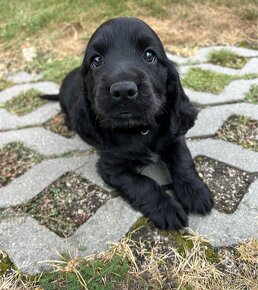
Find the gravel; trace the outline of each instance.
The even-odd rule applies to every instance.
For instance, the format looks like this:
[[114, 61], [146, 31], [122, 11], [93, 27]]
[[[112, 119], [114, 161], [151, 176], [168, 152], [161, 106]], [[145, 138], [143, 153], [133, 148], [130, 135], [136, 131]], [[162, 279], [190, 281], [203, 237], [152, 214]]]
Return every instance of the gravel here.
[[248, 173], [235, 168], [218, 161], [208, 158], [204, 156], [199, 156], [195, 158], [196, 168], [200, 175], [204, 181], [208, 186], [212, 192], [214, 197], [215, 205], [214, 207], [221, 212], [229, 214], [234, 212], [238, 206], [252, 181], [254, 180], [255, 176], [254, 174]]
[[62, 237], [71, 236], [77, 228], [92, 216], [101, 205], [111, 198], [109, 193], [75, 173], [67, 173], [58, 179], [40, 193], [37, 197], [33, 198], [30, 202], [17, 207], [16, 211], [29, 213], [30, 215], [34, 217], [42, 224]]

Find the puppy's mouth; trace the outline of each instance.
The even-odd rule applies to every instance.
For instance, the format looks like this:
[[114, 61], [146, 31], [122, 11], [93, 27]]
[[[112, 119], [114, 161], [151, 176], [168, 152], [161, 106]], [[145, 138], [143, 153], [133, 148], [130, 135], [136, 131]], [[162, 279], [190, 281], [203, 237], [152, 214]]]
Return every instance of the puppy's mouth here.
[[128, 111], [125, 111], [120, 113], [119, 112], [118, 117], [123, 118], [128, 118], [133, 117], [133, 114], [132, 113]]
[[131, 129], [140, 127], [153, 126], [154, 122], [144, 118], [141, 116], [128, 111], [123, 111], [118, 113], [110, 115], [101, 116], [99, 119], [100, 125], [107, 128], [107, 127], [115, 129]]

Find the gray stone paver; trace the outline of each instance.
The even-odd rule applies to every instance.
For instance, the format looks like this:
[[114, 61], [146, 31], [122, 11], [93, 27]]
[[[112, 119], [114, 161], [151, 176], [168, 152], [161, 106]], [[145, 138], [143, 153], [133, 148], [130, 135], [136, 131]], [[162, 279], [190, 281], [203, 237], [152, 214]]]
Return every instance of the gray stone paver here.
[[87, 255], [107, 250], [112, 242], [116, 242], [127, 233], [132, 225], [141, 215], [133, 210], [127, 203], [120, 198], [116, 198], [109, 201], [97, 210], [96, 214], [85, 223], [75, 232], [71, 238], [61, 238], [40, 224], [34, 219], [30, 217], [14, 217], [10, 219], [0, 220], [0, 241], [1, 239], [0, 249], [5, 250], [9, 254], [16, 266], [26, 273], [31, 274], [36, 274], [41, 271], [49, 268], [49, 262], [44, 264], [44, 261], [55, 260], [60, 260], [60, 256], [56, 253], [63, 254], [69, 250], [73, 257], [83, 257]]
[[25, 127], [30, 126], [35, 126], [44, 123], [49, 120], [60, 112], [60, 107], [58, 103], [50, 103], [50, 102], [27, 114], [23, 116], [19, 116], [10, 113], [4, 109], [0, 109], [0, 131], [3, 130], [8, 130]]
[[186, 136], [189, 137], [209, 137], [214, 135], [217, 131], [230, 116], [235, 115], [243, 115], [254, 120], [258, 120], [258, 105], [251, 104], [245, 103], [236, 103], [238, 104], [225, 105], [210, 107], [204, 109], [199, 112], [197, 120], [194, 127], [190, 130], [188, 132]]
[[[126, 234], [135, 221], [142, 215], [135, 211], [119, 197], [108, 201], [85, 223], [78, 228], [72, 236], [66, 239], [60, 237], [43, 226], [30, 216], [11, 216], [0, 218], [0, 249], [7, 251], [14, 263], [26, 273], [35, 274], [46, 268], [47, 264], [40, 261], [59, 259], [56, 251], [62, 254], [68, 250], [80, 257], [109, 249], [109, 243], [118, 241], [122, 236]], [[66, 158], [62, 157], [45, 160], [34, 166], [22, 175], [0, 190], [0, 208], [18, 205], [31, 199], [62, 175], [69, 171], [75, 171], [87, 179], [108, 190], [113, 190], [105, 184], [96, 172], [97, 154], [90, 151], [82, 156]], [[0, 130], [7, 130], [0, 133], [0, 149], [5, 145], [11, 142], [22, 142], [28, 147], [46, 156], [58, 155], [75, 150], [87, 150], [91, 148], [76, 136], [69, 139], [49, 131], [40, 127], [17, 129], [28, 126], [38, 126], [55, 115], [59, 110], [59, 105], [55, 103], [49, 103], [22, 117], [9, 114], [6, 110], [0, 108]], [[213, 210], [209, 216], [203, 217], [190, 215], [189, 220], [189, 227], [210, 240], [214, 246], [228, 246], [250, 238], [257, 237], [258, 229], [257, 225], [258, 205], [258, 180], [255, 180], [250, 186], [241, 203], [233, 214], [226, 214]], [[232, 104], [226, 104], [232, 102], [242, 101], [245, 95], [253, 84], [258, 84], [258, 79], [233, 81], [218, 95], [185, 89], [192, 101], [202, 104], [215, 106], [203, 109], [199, 114], [195, 127], [188, 132], [187, 137], [204, 137], [213, 136], [217, 130], [230, 115], [237, 114], [243, 115], [258, 120], [258, 106], [244, 103]], [[206, 139], [196, 141], [188, 139], [187, 143], [193, 156], [203, 155], [249, 172], [258, 172], [258, 153], [244, 149], [240, 146], [220, 140]], [[203, 68], [234, 75], [258, 72], [258, 51], [242, 48], [216, 46], [199, 49], [193, 57], [185, 58], [168, 54], [169, 58], [180, 64], [183, 75], [190, 68], [189, 64], [195, 64], [207, 62], [210, 51], [226, 48], [242, 56], [250, 58], [247, 64], [240, 70], [233, 70], [208, 64], [198, 65]], [[44, 93], [57, 93], [59, 86], [51, 82], [38, 82], [39, 77], [21, 72], [6, 78], [18, 84], [0, 93], [0, 104], [31, 88], [37, 89]], [[147, 166], [141, 170], [143, 174], [155, 179], [161, 185], [169, 184], [171, 180], [168, 171], [163, 164]]]
[[183, 57], [179, 57], [170, 53], [168, 53], [168, 57], [180, 65], [183, 65], [191, 63], [201, 63], [208, 62], [209, 60], [209, 54], [213, 51], [221, 50], [222, 49], [226, 49], [231, 51], [241, 56], [249, 58], [254, 57], [258, 57], [258, 51], [250, 49], [237, 47], [229, 46], [213, 46], [211, 47], [207, 47], [198, 49], [196, 53], [191, 57], [187, 58]]
[[99, 186], [104, 188], [109, 191], [114, 190], [104, 182], [97, 172], [96, 169], [96, 164], [98, 160], [98, 157], [96, 153], [92, 154], [87, 157], [87, 162], [81, 167], [76, 171], [79, 174], [83, 177], [89, 180]]
[[245, 149], [238, 145], [231, 143], [226, 142], [222, 140], [204, 139], [206, 140], [194, 141], [189, 141], [188, 143], [191, 153], [193, 157], [201, 155], [205, 155], [206, 156], [228, 164], [232, 166], [236, 167], [244, 171], [251, 172], [258, 172], [258, 153]]
[[53, 94], [57, 94], [59, 91], [59, 85], [53, 82], [47, 81], [42, 82], [28, 83], [27, 83], [15, 85], [1, 92], [0, 93], [0, 102], [3, 103], [17, 96], [21, 93], [31, 89], [35, 89], [38, 90], [44, 94], [44, 93]]
[[257, 180], [251, 184], [248, 191], [241, 202], [237, 209], [234, 213], [230, 215], [218, 212], [217, 210], [212, 210], [211, 214], [205, 218], [198, 216], [191, 216], [189, 223], [189, 227], [200, 234], [209, 239], [214, 246], [229, 246], [240, 242], [244, 240], [254, 238], [258, 239], [258, 228], [257, 224], [258, 208], [258, 180]]
[[253, 74], [257, 73], [258, 62], [258, 58], [253, 58], [248, 61], [241, 69], [236, 69], [230, 68], [208, 63], [203, 64], [191, 65], [181, 67], [180, 71], [181, 75], [185, 75], [192, 68], [200, 68], [204, 70], [207, 70], [223, 74], [230, 75], [234, 76], [234, 75], [238, 76], [242, 76], [246, 74]]
[[32, 149], [37, 151], [43, 155], [47, 156], [51, 155], [62, 154], [66, 152], [77, 150], [88, 150], [90, 147], [77, 136], [70, 138], [66, 138], [62, 136], [40, 127], [36, 128], [29, 128], [4, 132], [0, 132], [0, 148], [4, 147], [7, 144], [13, 142], [22, 142], [28, 147]]
[[24, 83], [33, 82], [37, 81], [42, 77], [39, 75], [34, 74], [30, 74], [28, 73], [23, 71], [19, 71], [14, 74], [12, 74], [6, 77], [6, 79], [12, 82], [17, 84]]
[[45, 188], [57, 179], [62, 175], [70, 171], [74, 171], [87, 163], [87, 157], [83, 157], [61, 158], [49, 160], [45, 160], [35, 166], [6, 186], [1, 188], [0, 189], [0, 208], [7, 207], [15, 206], [21, 203], [25, 203], [38, 194]]
[[235, 80], [229, 83], [220, 94], [215, 94], [211, 93], [194, 91], [194, 90], [185, 87], [185, 91], [191, 101], [204, 105], [213, 105], [239, 101], [244, 100], [245, 96], [245, 94], [249, 92], [252, 85], [258, 85], [258, 79], [256, 78], [257, 79], [245, 80]]

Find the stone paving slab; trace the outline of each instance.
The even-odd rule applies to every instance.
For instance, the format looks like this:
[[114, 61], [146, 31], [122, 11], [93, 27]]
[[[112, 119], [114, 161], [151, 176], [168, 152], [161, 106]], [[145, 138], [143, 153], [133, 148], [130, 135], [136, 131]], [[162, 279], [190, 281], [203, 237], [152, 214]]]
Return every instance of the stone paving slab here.
[[66, 138], [41, 127], [36, 128], [29, 128], [4, 132], [0, 132], [0, 148], [4, 147], [7, 144], [13, 142], [19, 142], [23, 143], [28, 147], [40, 153], [45, 156], [58, 155], [71, 151], [78, 150], [82, 151], [87, 150], [91, 147], [80, 139], [77, 135], [71, 138]]
[[238, 76], [242, 76], [246, 74], [252, 74], [257, 73], [258, 62], [258, 58], [252, 58], [240, 69], [236, 69], [230, 68], [208, 63], [203, 64], [191, 65], [184, 66], [180, 68], [180, 74], [184, 76], [191, 68], [200, 68], [204, 70], [207, 70], [212, 71], [218, 73], [234, 76], [234, 75]]
[[258, 172], [258, 153], [245, 149], [238, 145], [231, 143], [226, 142], [222, 140], [206, 139], [205, 140], [195, 141], [189, 141], [188, 146], [190, 150], [193, 157], [203, 155], [238, 168], [244, 171], [251, 172]]
[[184, 65], [186, 64], [193, 63], [208, 62], [209, 60], [209, 54], [213, 51], [217, 51], [222, 49], [226, 49], [240, 56], [246, 57], [249, 58], [254, 57], [258, 57], [258, 51], [246, 48], [243, 48], [231, 46], [213, 46], [209, 47], [206, 47], [198, 49], [196, 53], [191, 57], [187, 58], [174, 55], [170, 53], [167, 53], [168, 57], [173, 61], [174, 61], [180, 65]]
[[52, 183], [57, 179], [64, 174], [68, 172], [77, 170], [78, 168], [87, 164], [87, 156], [85, 157], [61, 158], [49, 160], [45, 160], [31, 168], [26, 172], [22, 175], [11, 182], [11, 183], [4, 187], [0, 188], [0, 208], [15, 206], [29, 201], [29, 200], [37, 195], [45, 188]]
[[223, 91], [219, 94], [214, 94], [212, 93], [195, 91], [191, 89], [187, 88], [185, 88], [185, 92], [192, 102], [193, 102], [204, 105], [215, 105], [227, 103], [232, 102], [240, 101], [244, 100], [245, 96], [245, 94], [249, 92], [252, 85], [258, 85], [258, 79], [253, 79], [249, 80], [235, 80], [225, 87]]
[[257, 73], [258, 62], [258, 58], [252, 58], [240, 69], [235, 69], [221, 66], [209, 63], [200, 64], [184, 66], [180, 68], [180, 74], [183, 75], [187, 74], [190, 69], [196, 67], [196, 68], [200, 68], [204, 70], [207, 70], [212, 71], [218, 73], [234, 76], [234, 75], [238, 76], [242, 76], [246, 74], [253, 74]]
[[76, 172], [86, 179], [87, 179], [94, 183], [100, 187], [104, 188], [105, 190], [110, 191], [114, 190], [114, 189], [107, 185], [99, 175], [96, 170], [96, 164], [98, 160], [99, 157], [98, 156], [95, 152], [94, 154], [92, 154], [87, 157], [87, 161], [84, 166], [80, 167]]
[[58, 94], [59, 92], [59, 85], [53, 82], [48, 81], [44, 81], [42, 82], [29, 83], [19, 84], [15, 85], [1, 92], [0, 93], [0, 102], [3, 103], [17, 96], [21, 93], [31, 89], [35, 89], [43, 93], [44, 94]]
[[0, 109], [0, 131], [3, 130], [9, 130], [30, 126], [34, 126], [39, 125], [46, 122], [56, 115], [60, 112], [60, 107], [59, 103], [48, 103], [44, 105], [43, 105], [34, 111], [23, 116], [18, 116], [14, 114], [9, 113], [8, 111], [4, 109]]
[[13, 74], [8, 75], [6, 78], [8, 80], [14, 83], [18, 84], [31, 82], [35, 82], [41, 79], [41, 75], [33, 74], [28, 73], [24, 71], [20, 71]]
[[108, 249], [111, 243], [116, 242], [129, 231], [130, 227], [134, 224], [141, 215], [133, 210], [127, 203], [120, 198], [116, 198], [109, 201], [97, 210], [95, 214], [75, 232], [71, 238], [61, 238], [40, 224], [34, 219], [30, 217], [13, 217], [10, 219], [0, 220], [0, 241], [1, 239], [0, 249], [6, 251], [12, 259], [16, 266], [24, 272], [31, 275], [36, 274], [44, 270], [49, 269], [49, 264], [43, 263], [43, 261], [52, 260], [61, 260], [57, 253], [64, 254], [69, 250], [73, 256], [82, 257], [91, 254], [104, 251]]
[[197, 216], [191, 216], [189, 223], [189, 227], [203, 236], [209, 239], [214, 246], [229, 246], [233, 244], [236, 244], [244, 240], [254, 238], [258, 239], [258, 228], [257, 224], [258, 210], [258, 179], [252, 183], [240, 204], [236, 210], [233, 214], [227, 214], [221, 213], [216, 210], [212, 210], [212, 213], [208, 216], [204, 218]]
[[214, 135], [217, 131], [230, 116], [235, 115], [243, 115], [254, 120], [258, 120], [258, 105], [251, 104], [245, 103], [236, 103], [238, 104], [225, 105], [210, 107], [204, 109], [200, 111], [194, 127], [189, 130], [186, 136], [189, 137], [209, 137]]

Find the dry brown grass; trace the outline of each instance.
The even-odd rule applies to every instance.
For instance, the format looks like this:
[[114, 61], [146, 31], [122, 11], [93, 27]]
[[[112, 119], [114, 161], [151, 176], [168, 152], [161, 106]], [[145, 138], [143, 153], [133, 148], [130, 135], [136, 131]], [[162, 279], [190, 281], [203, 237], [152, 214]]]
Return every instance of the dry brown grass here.
[[[157, 32], [164, 44], [166, 49], [176, 54], [188, 56], [194, 53], [198, 47], [220, 44], [238, 45], [244, 43], [252, 47], [258, 47], [258, 19], [256, 15], [258, 4], [255, 0], [248, 1], [244, 0], [239, 0], [233, 1], [229, 0], [203, 1], [184, 0], [182, 1], [166, 1], [162, 3], [164, 9], [163, 13], [150, 12], [151, 9], [138, 5], [134, 2], [130, 1], [126, 4], [130, 15], [142, 18]], [[42, 30], [32, 37], [25, 38], [20, 45], [9, 45], [9, 49], [0, 48], [0, 55], [4, 62], [1, 66], [10, 70], [25, 67], [25, 64], [22, 57], [21, 49], [32, 45], [41, 50], [45, 54], [53, 53], [60, 58], [71, 55], [74, 56], [82, 56], [87, 42], [89, 38], [94, 31], [105, 19], [91, 17], [89, 22], [86, 10], [84, 13], [80, 15], [72, 23], [60, 23], [49, 30]]]
[[[132, 240], [130, 234], [119, 242], [113, 245], [111, 250], [107, 252], [89, 256], [83, 259], [86, 264], [95, 259], [98, 259], [104, 262], [111, 261], [115, 255], [119, 255], [128, 261], [130, 266], [127, 280], [114, 286], [117, 289], [142, 289], [137, 286], [142, 285], [138, 282], [144, 280], [155, 289], [169, 289], [180, 290], [184, 289], [211, 290], [257, 290], [257, 240], [245, 241], [236, 247], [240, 255], [236, 259], [236, 263], [239, 260], [246, 262], [240, 272], [235, 272], [229, 268], [223, 268], [222, 265], [224, 261], [221, 255], [221, 261], [213, 260], [207, 257], [207, 241], [202, 238], [197, 234], [183, 237], [192, 243], [193, 247], [189, 248], [185, 248], [183, 252], [171, 246], [165, 253], [159, 249], [163, 246], [158, 242], [148, 250], [146, 248], [143, 243]], [[60, 256], [60, 260], [54, 261], [43, 261], [53, 266], [55, 272], [70, 273], [74, 273], [83, 289], [88, 289], [87, 282], [78, 269], [78, 265], [83, 261], [69, 254], [69, 258]], [[13, 271], [0, 279], [0, 289], [42, 289], [37, 287], [37, 281], [40, 277], [29, 284], [22, 279], [21, 273], [17, 271]], [[144, 267], [140, 264], [138, 259], [139, 255], [144, 256]], [[103, 277], [104, 282], [107, 277]]]

